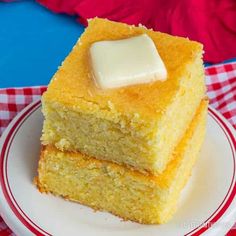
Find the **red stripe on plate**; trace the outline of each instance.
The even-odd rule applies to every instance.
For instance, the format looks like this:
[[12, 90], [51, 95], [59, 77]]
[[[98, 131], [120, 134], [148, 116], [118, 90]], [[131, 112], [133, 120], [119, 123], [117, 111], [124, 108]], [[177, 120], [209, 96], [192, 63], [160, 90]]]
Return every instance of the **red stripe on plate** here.
[[31, 220], [19, 206], [16, 201], [12, 193], [9, 185], [8, 180], [7, 173], [6, 175], [6, 180], [4, 174], [8, 172], [6, 172], [7, 168], [7, 165], [4, 166], [4, 163], [7, 163], [8, 156], [10, 147], [13, 139], [19, 129], [24, 122], [38, 107], [41, 103], [40, 101], [39, 101], [34, 104], [22, 114], [14, 124], [7, 135], [7, 136], [4, 143], [3, 142], [3, 146], [0, 158], [0, 181], [4, 196], [6, 199], [10, 207], [16, 216], [21, 222], [24, 226], [28, 228], [30, 231], [38, 236], [45, 236], [45, 234], [49, 236], [51, 235], [45, 231], [33, 222]]
[[[188, 233], [187, 232], [186, 236], [189, 235], [196, 236], [200, 235], [207, 230], [222, 217], [226, 210], [228, 209], [234, 198], [236, 193], [235, 170], [236, 161], [235, 158], [236, 140], [233, 134], [229, 128], [219, 115], [212, 109], [209, 107], [208, 109], [212, 117], [219, 125], [222, 130], [225, 134], [230, 145], [231, 151], [232, 151], [233, 163], [234, 163], [233, 170], [233, 175], [231, 183], [228, 191], [225, 197], [220, 205], [212, 215], [203, 223]], [[233, 143], [233, 147], [231, 143], [231, 141]], [[228, 200], [225, 202], [226, 198]]]

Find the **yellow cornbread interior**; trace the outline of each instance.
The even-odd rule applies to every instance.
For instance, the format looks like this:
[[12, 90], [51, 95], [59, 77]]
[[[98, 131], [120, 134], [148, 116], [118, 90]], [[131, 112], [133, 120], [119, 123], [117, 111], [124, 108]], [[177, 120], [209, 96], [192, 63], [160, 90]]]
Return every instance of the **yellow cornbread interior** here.
[[175, 211], [180, 192], [184, 186], [189, 177], [204, 138], [207, 106], [207, 101], [202, 101], [194, 118], [180, 143], [176, 148], [173, 154], [173, 159], [162, 174], [158, 175], [146, 175], [139, 172], [111, 162], [107, 161], [98, 160], [79, 153], [69, 152], [62, 152], [52, 146], [46, 146], [42, 149], [39, 163], [37, 183], [38, 187], [41, 192], [47, 192], [64, 197], [67, 199], [78, 202], [96, 209], [107, 211], [121, 217], [126, 220], [136, 221], [140, 223], [151, 224], [163, 223], [167, 221], [171, 218]]
[[[50, 83], [47, 91], [43, 96], [42, 102], [45, 119], [43, 130], [42, 141], [43, 145], [55, 145], [59, 150], [78, 151], [101, 160], [107, 160], [131, 166], [140, 171], [147, 171], [153, 173], [161, 173], [165, 168], [171, 157], [171, 154], [183, 136], [196, 110], [205, 94], [204, 76], [202, 62], [202, 45], [184, 38], [176, 37], [146, 29], [142, 27], [135, 27], [102, 19], [96, 18], [91, 20], [84, 33], [54, 76]], [[103, 90], [96, 87], [91, 76], [91, 70], [88, 58], [88, 50], [92, 43], [103, 40], [116, 40], [142, 34], [147, 34], [154, 42], [167, 69], [168, 77], [165, 82], [158, 81], [153, 83], [131, 86], [117, 89]]]

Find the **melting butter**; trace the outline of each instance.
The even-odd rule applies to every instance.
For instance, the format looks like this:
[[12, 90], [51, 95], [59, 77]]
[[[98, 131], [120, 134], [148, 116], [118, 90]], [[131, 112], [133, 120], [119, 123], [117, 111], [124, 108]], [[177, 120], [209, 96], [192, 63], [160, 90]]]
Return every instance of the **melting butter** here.
[[141, 35], [125, 39], [110, 41], [101, 41], [93, 43], [90, 48], [90, 55], [95, 82], [101, 89], [106, 89], [129, 86], [131, 85], [147, 83], [153, 82], [158, 80], [163, 81], [167, 79], [167, 71], [154, 43], [148, 35], [144, 34]]

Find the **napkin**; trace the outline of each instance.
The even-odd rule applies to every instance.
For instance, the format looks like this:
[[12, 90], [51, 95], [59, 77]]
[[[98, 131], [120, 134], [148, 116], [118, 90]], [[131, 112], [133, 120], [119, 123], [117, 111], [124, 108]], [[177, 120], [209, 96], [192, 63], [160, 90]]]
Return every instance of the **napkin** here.
[[203, 43], [205, 51], [204, 60], [213, 63], [217, 63], [236, 56], [236, 0], [184, 0], [179, 1], [173, 0], [118, 0], [114, 1], [108, 0], [36, 0], [40, 3], [56, 13], [65, 13], [78, 16], [78, 20], [85, 25], [88, 19], [96, 16], [116, 21], [137, 25], [140, 23], [144, 25], [148, 28], [168, 33], [174, 35], [188, 37], [193, 40]]

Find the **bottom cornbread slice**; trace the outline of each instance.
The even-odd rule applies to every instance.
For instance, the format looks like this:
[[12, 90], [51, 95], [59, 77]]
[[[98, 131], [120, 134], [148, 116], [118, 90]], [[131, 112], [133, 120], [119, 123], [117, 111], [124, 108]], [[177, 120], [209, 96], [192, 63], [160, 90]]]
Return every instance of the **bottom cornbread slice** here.
[[178, 198], [181, 190], [184, 186], [190, 175], [193, 166], [197, 157], [203, 141], [205, 132], [205, 125], [207, 106], [207, 101], [202, 101], [200, 106], [184, 137], [174, 152], [174, 157], [163, 173], [157, 176], [149, 175], [145, 175], [139, 172], [120, 165], [105, 161], [98, 160], [79, 153], [65, 152], [60, 151], [52, 146], [45, 146], [42, 148], [36, 181], [38, 187], [41, 192], [50, 192], [55, 195], [61, 196], [67, 199], [78, 202], [96, 209], [110, 212], [125, 219], [147, 224], [154, 224], [163, 223], [170, 219], [175, 212]]

